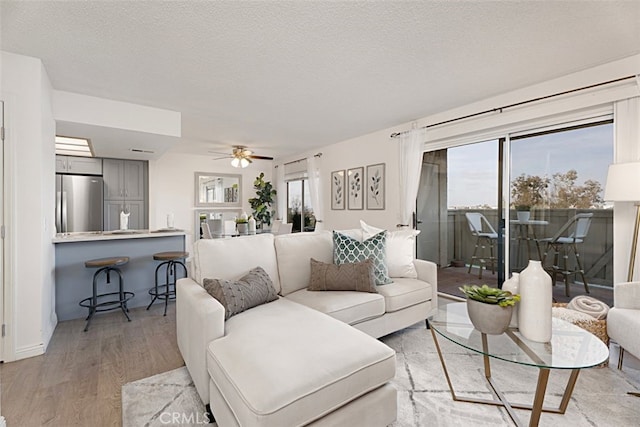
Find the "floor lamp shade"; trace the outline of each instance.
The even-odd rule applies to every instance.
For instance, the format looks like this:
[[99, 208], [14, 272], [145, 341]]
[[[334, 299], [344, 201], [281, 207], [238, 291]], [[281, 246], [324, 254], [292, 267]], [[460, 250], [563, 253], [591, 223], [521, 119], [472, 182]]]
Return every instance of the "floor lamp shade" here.
[[609, 166], [607, 179], [604, 198], [606, 201], [625, 202], [640, 202], [640, 162], [632, 162], [628, 163], [621, 163], [613, 164]]
[[622, 202], [635, 202], [636, 206], [636, 216], [629, 264], [627, 281], [631, 282], [633, 280], [635, 261], [637, 251], [638, 237], [640, 226], [640, 162], [631, 162], [629, 163], [620, 163], [610, 165], [608, 173], [604, 199], [607, 201]]

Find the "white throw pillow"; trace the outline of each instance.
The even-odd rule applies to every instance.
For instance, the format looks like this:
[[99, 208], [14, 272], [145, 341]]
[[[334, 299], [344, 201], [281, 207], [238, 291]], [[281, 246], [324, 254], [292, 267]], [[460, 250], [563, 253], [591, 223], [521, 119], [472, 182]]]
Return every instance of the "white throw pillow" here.
[[[387, 231], [386, 254], [386, 259], [389, 277], [408, 278], [417, 278], [417, 273], [414, 263], [415, 238], [421, 230], [405, 229], [395, 231]], [[367, 224], [361, 220], [360, 222], [363, 234], [363, 239], [367, 239], [385, 230]]]

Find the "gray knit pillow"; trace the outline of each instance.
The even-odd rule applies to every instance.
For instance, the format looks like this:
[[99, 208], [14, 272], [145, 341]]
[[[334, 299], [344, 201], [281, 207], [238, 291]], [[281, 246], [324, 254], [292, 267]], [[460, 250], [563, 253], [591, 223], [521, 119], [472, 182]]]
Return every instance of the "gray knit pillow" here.
[[311, 258], [310, 262], [311, 266], [310, 283], [307, 289], [310, 291], [355, 291], [377, 293], [374, 271], [374, 262], [370, 259], [366, 259], [365, 261], [353, 263], [347, 263], [339, 265], [323, 263]]
[[225, 320], [246, 310], [278, 299], [277, 293], [269, 276], [262, 267], [256, 267], [243, 277], [235, 281], [220, 279], [212, 279], [204, 278], [203, 284], [206, 291], [223, 305], [225, 309]]

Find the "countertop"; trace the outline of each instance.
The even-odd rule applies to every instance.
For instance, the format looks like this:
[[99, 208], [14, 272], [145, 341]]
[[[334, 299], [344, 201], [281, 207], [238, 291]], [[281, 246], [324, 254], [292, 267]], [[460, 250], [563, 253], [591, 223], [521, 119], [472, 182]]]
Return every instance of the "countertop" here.
[[58, 233], [52, 240], [53, 243], [64, 243], [88, 241], [116, 240], [148, 238], [178, 236], [185, 236], [185, 230], [175, 229], [161, 229], [157, 230], [137, 230], [94, 232]]

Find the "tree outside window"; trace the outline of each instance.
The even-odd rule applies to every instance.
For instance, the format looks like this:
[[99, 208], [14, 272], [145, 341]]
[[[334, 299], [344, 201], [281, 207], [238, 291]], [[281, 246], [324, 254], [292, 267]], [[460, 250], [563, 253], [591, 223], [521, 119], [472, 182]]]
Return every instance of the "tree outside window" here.
[[514, 179], [511, 190], [512, 206], [519, 210], [529, 210], [524, 208], [542, 207], [563, 209], [567, 208], [580, 209], [587, 209], [602, 208], [604, 201], [602, 197], [603, 188], [599, 182], [591, 179], [587, 180], [581, 185], [577, 184], [578, 180], [578, 172], [573, 168], [564, 173], [559, 172], [552, 175], [552, 178], [528, 175], [523, 174]]
[[288, 181], [287, 186], [288, 191], [287, 196], [287, 204], [288, 208], [287, 217], [287, 222], [293, 223], [292, 232], [310, 231], [314, 231], [315, 227], [315, 217], [313, 214], [313, 210], [310, 204], [310, 196], [308, 183], [307, 179], [296, 180]]

